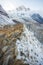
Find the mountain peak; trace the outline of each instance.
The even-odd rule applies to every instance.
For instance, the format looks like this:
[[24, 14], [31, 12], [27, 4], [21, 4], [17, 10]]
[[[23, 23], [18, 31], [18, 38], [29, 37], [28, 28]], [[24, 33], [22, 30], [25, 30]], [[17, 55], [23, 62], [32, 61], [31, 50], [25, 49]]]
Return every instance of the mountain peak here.
[[40, 14], [36, 13], [35, 13], [31, 16], [32, 18], [33, 19], [38, 22], [42, 24], [43, 22], [43, 18]]
[[23, 10], [26, 11], [30, 10], [30, 8], [28, 8], [23, 5], [21, 7], [20, 5], [17, 9], [16, 7], [16, 10], [21, 11]]

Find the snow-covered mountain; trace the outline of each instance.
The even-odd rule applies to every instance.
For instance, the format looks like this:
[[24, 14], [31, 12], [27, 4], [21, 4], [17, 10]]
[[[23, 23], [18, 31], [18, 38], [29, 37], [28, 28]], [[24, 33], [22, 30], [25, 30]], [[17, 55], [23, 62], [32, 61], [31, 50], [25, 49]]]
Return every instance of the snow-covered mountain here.
[[[18, 17], [27, 21], [27, 23], [30, 19], [32, 21], [33, 20], [39, 23], [43, 23], [43, 17], [39, 15], [41, 14], [35, 11], [32, 11], [31, 9], [24, 6], [19, 6], [21, 7], [16, 8], [15, 12], [14, 10], [10, 12], [9, 13], [12, 19], [13, 18]], [[14, 14], [15, 14], [15, 15], [14, 16]], [[29, 19], [26, 19], [27, 18]]]
[[0, 14], [2, 15], [6, 15], [4, 16], [10, 17], [8, 15], [1, 5], [0, 6]]
[[19, 6], [19, 7], [15, 9], [18, 11], [29, 11], [31, 9], [29, 8], [28, 8], [22, 5], [23, 6]]
[[4, 28], [0, 30], [0, 64], [3, 65], [43, 65], [43, 46], [34, 35], [34, 32], [31, 31], [27, 29], [26, 25], [24, 24], [16, 24], [15, 26], [11, 26], [6, 28], [5, 26]]
[[43, 19], [40, 15], [40, 14], [35, 13], [31, 16], [32, 18], [33, 19], [38, 22], [42, 24], [43, 24]]
[[[43, 24], [42, 23], [43, 23], [43, 18], [40, 16], [40, 13], [37, 13], [36, 11], [33, 11], [29, 8], [29, 10], [25, 10], [25, 8], [27, 9], [26, 7], [21, 7], [22, 8], [22, 10], [21, 9], [20, 10], [18, 10], [20, 8], [18, 7], [18, 9], [8, 12], [10, 18], [12, 19], [14, 22], [16, 22], [16, 23], [23, 23], [23, 24], [26, 24], [29, 30], [31, 30], [34, 31], [35, 35], [39, 39], [41, 43], [42, 42], [43, 43]], [[35, 16], [33, 16], [35, 12]], [[38, 17], [36, 18], [36, 17]], [[40, 32], [42, 32], [40, 33]], [[23, 9], [24, 8], [24, 9]], [[38, 14], [38, 15], [37, 14]], [[41, 24], [40, 23], [41, 23]]]
[[5, 10], [3, 9], [1, 5], [0, 6], [0, 26], [9, 25], [7, 24], [11, 25], [9, 24], [14, 24], [14, 23], [9, 17]]
[[[4, 9], [0, 7], [0, 26], [4, 26], [2, 29], [0, 27], [0, 64], [3, 65], [43, 65], [43, 46], [35, 36], [35, 32], [36, 33], [39, 28], [40, 30], [41, 25], [39, 25], [39, 23], [31, 18], [29, 12], [30, 14], [30, 10], [28, 9], [27, 11], [24, 6], [22, 9], [20, 6], [20, 10], [24, 9], [23, 10], [22, 12], [20, 11], [18, 11], [18, 9], [11, 14], [12, 13], [8, 14], [9, 16], [10, 17], [6, 16], [7, 13], [3, 10]], [[6, 25], [11, 25], [9, 26], [5, 26]], [[3, 15], [2, 13], [3, 11]], [[36, 35], [38, 35], [37, 33]], [[42, 32], [43, 34], [43, 31]]]
[[42, 50], [43, 46], [42, 47], [39, 41], [38, 41], [36, 37], [35, 37], [33, 32], [28, 30], [26, 27], [27, 26], [24, 26], [24, 30], [20, 38], [20, 39], [17, 40], [16, 43], [18, 51], [18, 54], [17, 59], [19, 59], [20, 61], [20, 59], [24, 61], [24, 63], [27, 63], [29, 65], [43, 65], [43, 61], [42, 57], [43, 59], [43, 54]]
[[39, 23], [37, 22], [34, 20], [33, 20], [31, 16], [32, 12], [30, 9], [23, 6], [21, 8], [21, 6], [15, 10], [8, 12], [9, 16], [12, 20], [14, 20], [18, 21], [22, 23], [29, 23], [30, 21], [35, 23]]

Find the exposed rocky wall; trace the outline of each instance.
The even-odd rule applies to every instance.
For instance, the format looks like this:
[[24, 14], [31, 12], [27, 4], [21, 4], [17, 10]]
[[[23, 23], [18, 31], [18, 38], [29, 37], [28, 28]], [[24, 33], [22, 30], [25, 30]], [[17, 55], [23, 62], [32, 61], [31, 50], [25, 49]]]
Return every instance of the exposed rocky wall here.
[[16, 43], [17, 38], [19, 38], [23, 30], [23, 24], [15, 24], [17, 25], [9, 26], [8, 25], [3, 27], [4, 28], [0, 28], [0, 65], [17, 65], [22, 64], [22, 61], [20, 60], [16, 60], [16, 57], [18, 53], [17, 47], [15, 41]]

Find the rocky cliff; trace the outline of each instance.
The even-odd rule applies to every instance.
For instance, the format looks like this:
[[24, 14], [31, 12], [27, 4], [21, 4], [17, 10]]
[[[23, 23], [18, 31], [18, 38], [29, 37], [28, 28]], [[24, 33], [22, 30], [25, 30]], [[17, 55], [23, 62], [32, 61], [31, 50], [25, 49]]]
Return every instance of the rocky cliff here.
[[[15, 44], [17, 39], [21, 37], [20, 36], [23, 30], [23, 24], [18, 24], [11, 26], [9, 25], [5, 26], [2, 28], [0, 28], [0, 65], [16, 65], [18, 64], [21, 63], [18, 61], [20, 60], [16, 60], [16, 55], [17, 57], [18, 52], [16, 44]], [[17, 61], [17, 64], [16, 63], [16, 61]]]
[[17, 24], [15, 25], [7, 25], [2, 28], [0, 28], [0, 65], [43, 65], [43, 46], [41, 44], [34, 35], [34, 33], [33, 32], [28, 30], [24, 24]]

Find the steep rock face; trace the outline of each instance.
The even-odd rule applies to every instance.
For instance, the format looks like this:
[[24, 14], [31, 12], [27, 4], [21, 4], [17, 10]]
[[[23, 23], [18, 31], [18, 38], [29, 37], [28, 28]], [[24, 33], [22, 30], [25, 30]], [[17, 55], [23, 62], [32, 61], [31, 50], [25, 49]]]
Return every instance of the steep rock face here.
[[35, 13], [30, 17], [33, 17], [31, 18], [41, 24], [43, 24], [43, 19], [39, 14]]
[[0, 6], [0, 14], [4, 15], [8, 17], [9, 17], [5, 10], [3, 9], [1, 5]]
[[37, 39], [34, 35], [35, 34], [31, 31], [28, 31], [28, 30], [25, 25], [21, 24], [15, 24], [17, 25], [10, 26], [6, 25], [8, 26], [4, 26], [1, 30], [0, 28], [0, 64], [3, 65], [43, 65], [43, 48], [39, 41]]
[[[4, 26], [4, 27], [0, 29], [0, 64], [3, 65], [16, 65], [14, 64], [16, 61], [16, 57], [18, 53], [17, 48], [15, 43], [16, 43], [17, 38], [19, 38], [23, 30], [23, 25], [21, 24], [16, 24], [18, 25], [8, 26]], [[18, 60], [18, 62], [19, 62], [19, 61]]]

